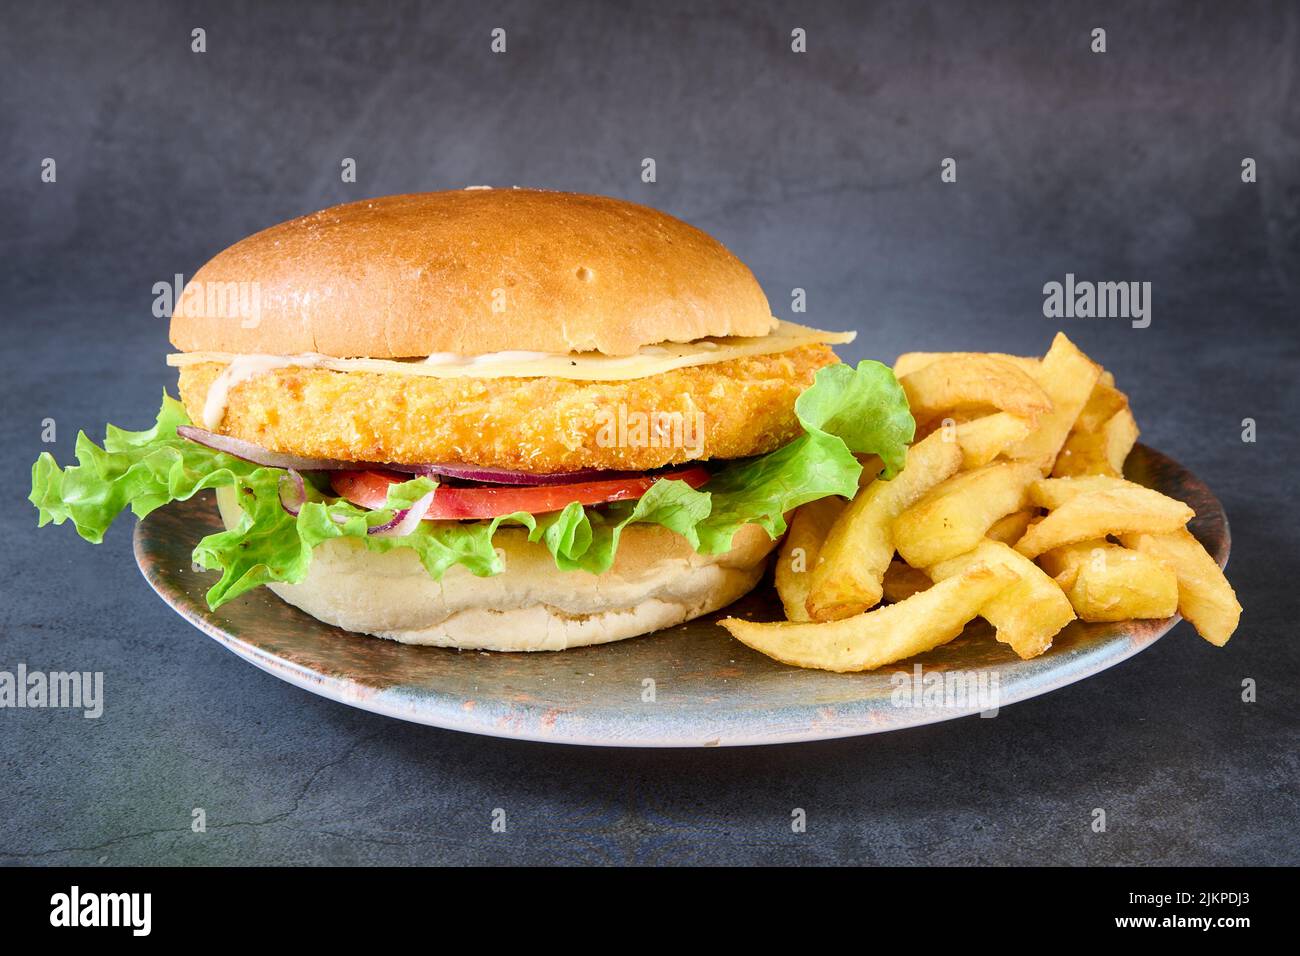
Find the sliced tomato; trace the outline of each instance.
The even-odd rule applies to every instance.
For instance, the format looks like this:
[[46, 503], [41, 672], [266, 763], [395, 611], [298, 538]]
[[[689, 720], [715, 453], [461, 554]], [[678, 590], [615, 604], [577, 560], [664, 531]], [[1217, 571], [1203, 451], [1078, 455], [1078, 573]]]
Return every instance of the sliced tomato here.
[[[656, 475], [545, 486], [437, 487], [429, 510], [423, 517], [428, 520], [485, 519], [518, 512], [539, 514], [561, 510], [572, 502], [589, 505], [640, 498], [657, 481], [663, 479], [682, 480], [696, 489], [709, 480], [710, 474], [704, 467], [692, 466]], [[385, 507], [389, 485], [410, 480], [410, 475], [378, 470], [331, 472], [331, 484], [336, 494], [356, 505], [376, 510]]]

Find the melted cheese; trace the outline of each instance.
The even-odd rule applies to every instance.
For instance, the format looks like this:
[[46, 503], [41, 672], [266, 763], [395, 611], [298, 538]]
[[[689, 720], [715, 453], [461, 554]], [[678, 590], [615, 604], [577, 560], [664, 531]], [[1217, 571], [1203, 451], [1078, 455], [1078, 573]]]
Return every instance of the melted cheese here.
[[629, 356], [608, 356], [593, 352], [554, 354], [517, 351], [464, 356], [440, 352], [425, 359], [390, 360], [366, 358], [340, 358], [313, 353], [285, 356], [207, 352], [178, 353], [167, 356], [167, 364], [174, 367], [213, 362], [225, 364], [223, 394], [229, 387], [270, 369], [288, 367], [321, 368], [344, 372], [365, 372], [451, 378], [545, 377], [585, 381], [619, 381], [649, 377], [680, 368], [718, 363], [740, 358], [777, 353], [812, 344], [844, 344], [852, 341], [857, 333], [824, 331], [782, 321], [770, 335], [759, 337], [730, 337], [648, 346]]

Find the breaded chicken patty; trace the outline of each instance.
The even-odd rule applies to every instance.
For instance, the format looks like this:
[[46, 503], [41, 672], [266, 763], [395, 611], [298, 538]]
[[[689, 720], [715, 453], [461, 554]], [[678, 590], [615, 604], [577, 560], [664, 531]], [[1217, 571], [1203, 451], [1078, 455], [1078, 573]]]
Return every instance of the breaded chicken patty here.
[[[454, 463], [545, 473], [591, 468], [641, 471], [690, 461], [751, 456], [770, 452], [800, 434], [793, 404], [821, 367], [839, 361], [828, 346], [808, 345], [780, 353], [735, 359], [626, 381], [576, 381], [547, 378], [447, 378], [292, 367], [273, 370], [232, 387], [218, 431], [284, 453], [361, 462]], [[178, 386], [191, 420], [201, 423], [207, 392], [224, 367], [216, 362], [183, 366]]]

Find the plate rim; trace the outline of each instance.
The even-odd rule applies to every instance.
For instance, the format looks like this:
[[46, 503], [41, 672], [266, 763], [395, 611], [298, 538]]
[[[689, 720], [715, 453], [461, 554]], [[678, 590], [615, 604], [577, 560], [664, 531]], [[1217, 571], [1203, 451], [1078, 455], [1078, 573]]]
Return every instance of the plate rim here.
[[[133, 553], [141, 573], [155, 593], [184, 620], [242, 660], [291, 685], [337, 703], [409, 723], [495, 738], [586, 747], [675, 749], [769, 746], [851, 738], [909, 729], [981, 714], [980, 706], [916, 708], [917, 719], [903, 725], [885, 725], [864, 721], [853, 727], [854, 706], [862, 707], [865, 699], [834, 705], [842, 724], [834, 730], [810, 726], [795, 732], [744, 733], [692, 739], [670, 738], [662, 731], [653, 737], [622, 733], [614, 737], [579, 731], [543, 732], [538, 721], [502, 728], [445, 699], [426, 700], [422, 708], [402, 707], [393, 689], [357, 695], [354, 680], [318, 672], [301, 663], [283, 658], [227, 631], [206, 616], [218, 614], [176, 599], [153, 569], [142, 529], [148, 519], [138, 521], [133, 531]], [[1113, 667], [1154, 645], [1183, 619], [1177, 614], [1152, 625], [1156, 628], [1139, 640], [1111, 640], [1074, 660], [1063, 661], [1052, 682], [1019, 682], [1008, 692], [999, 691], [998, 709], [1043, 695], [1078, 682]], [[1171, 464], [1195, 486], [1217, 514], [1222, 544], [1219, 554], [1211, 555], [1225, 568], [1231, 551], [1231, 529], [1221, 502], [1201, 479], [1181, 464], [1149, 446], [1138, 445], [1151, 460]], [[537, 705], [517, 704], [522, 708], [547, 709]], [[451, 651], [443, 648], [420, 648], [424, 651]], [[376, 640], [365, 635], [352, 636]]]

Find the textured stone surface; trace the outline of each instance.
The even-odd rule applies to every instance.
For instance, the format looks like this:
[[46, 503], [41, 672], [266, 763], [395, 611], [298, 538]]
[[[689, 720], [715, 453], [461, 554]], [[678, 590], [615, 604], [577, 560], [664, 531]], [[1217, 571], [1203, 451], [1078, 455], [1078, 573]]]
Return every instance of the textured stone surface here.
[[[0, 135], [9, 170], [0, 185], [0, 317], [5, 335], [0, 467], [10, 494], [0, 514], [0, 668], [104, 670], [108, 704], [99, 721], [60, 711], [0, 711], [0, 862], [506, 862], [1297, 863], [1296, 566], [1297, 277], [1300, 273], [1300, 13], [1291, 4], [1111, 6], [1090, 13], [1034, 4], [998, 12], [974, 7], [720, 4], [701, 14], [683, 5], [458, 5], [266, 8], [255, 13], [44, 3], [9, 13], [0, 40]], [[984, 720], [970, 719], [872, 738], [751, 750], [678, 752], [594, 751], [478, 738], [396, 723], [318, 699], [247, 666], [187, 626], [150, 593], [131, 560], [129, 520], [92, 548], [66, 528], [38, 530], [24, 496], [44, 417], [58, 422], [57, 457], [69, 459], [77, 427], [143, 426], [174, 379], [164, 366], [165, 322], [150, 316], [151, 288], [257, 228], [331, 203], [368, 195], [476, 184], [525, 184], [603, 192], [652, 203], [715, 233], [750, 264], [785, 317], [793, 286], [808, 290], [808, 323], [864, 330], [844, 356], [886, 358], [911, 347], [1044, 350], [1057, 324], [1042, 317], [1042, 283], [1065, 277], [1153, 282], [1153, 325], [1136, 331], [1120, 320], [1064, 320], [1064, 328], [1130, 391], [1145, 441], [1187, 464], [1218, 493], [1233, 524], [1231, 575], [1247, 612], [1232, 644], [1216, 651], [1183, 624], [1151, 650], [1104, 674]], [[491, 56], [488, 32], [506, 27], [510, 52]], [[792, 27], [808, 29], [808, 54], [787, 52]], [[1107, 28], [1109, 53], [1087, 51], [1092, 27]], [[208, 29], [208, 54], [188, 51], [192, 27]], [[1242, 157], [1259, 161], [1259, 183], [1240, 183]], [[958, 183], [939, 182], [941, 158], [958, 159]], [[357, 159], [359, 183], [339, 182], [342, 158]], [[58, 160], [58, 183], [38, 181], [44, 156]], [[192, 808], [207, 810], [208, 833], [190, 832]], [[639, 181], [645, 156], [657, 159], [658, 183]], [[1258, 703], [1241, 703], [1242, 679], [1258, 681]], [[1107, 809], [1108, 833], [1091, 832], [1093, 808]], [[794, 807], [808, 811], [807, 833], [790, 832]], [[1258, 420], [1258, 442], [1240, 442], [1245, 417]], [[489, 829], [496, 807], [507, 811], [507, 833]]]

